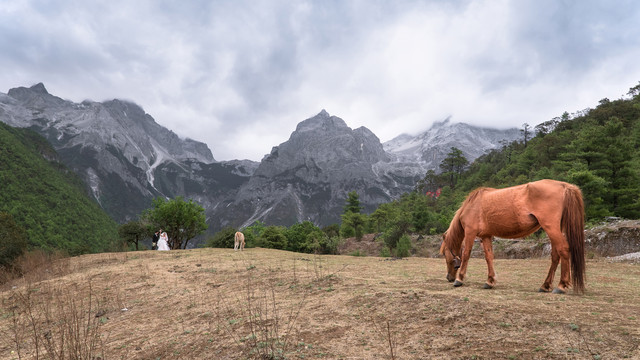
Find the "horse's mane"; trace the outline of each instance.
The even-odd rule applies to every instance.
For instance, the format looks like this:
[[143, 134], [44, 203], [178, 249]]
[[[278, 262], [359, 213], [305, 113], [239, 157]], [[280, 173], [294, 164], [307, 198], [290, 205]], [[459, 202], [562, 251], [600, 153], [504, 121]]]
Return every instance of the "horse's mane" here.
[[464, 229], [460, 220], [460, 215], [468, 205], [476, 199], [478, 195], [489, 188], [484, 187], [480, 187], [472, 191], [465, 199], [460, 207], [456, 212], [447, 231], [445, 232], [444, 239], [448, 249], [449, 249], [454, 253], [459, 254], [460, 249], [464, 235]]

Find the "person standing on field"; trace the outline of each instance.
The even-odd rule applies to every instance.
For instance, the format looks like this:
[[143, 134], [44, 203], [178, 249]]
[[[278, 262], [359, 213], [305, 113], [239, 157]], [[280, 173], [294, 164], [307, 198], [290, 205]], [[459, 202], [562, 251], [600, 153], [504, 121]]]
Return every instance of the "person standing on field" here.
[[159, 239], [159, 230], [155, 232], [152, 237], [152, 250], [156, 250], [157, 248], [157, 243]]
[[157, 250], [162, 251], [166, 251], [170, 250], [170, 248], [168, 242], [168, 237], [167, 233], [161, 230], [160, 231], [160, 236], [158, 242]]

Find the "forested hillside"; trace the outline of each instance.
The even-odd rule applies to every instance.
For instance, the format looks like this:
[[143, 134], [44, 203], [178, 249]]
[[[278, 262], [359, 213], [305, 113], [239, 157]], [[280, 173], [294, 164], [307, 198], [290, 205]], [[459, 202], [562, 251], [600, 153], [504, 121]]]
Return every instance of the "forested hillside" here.
[[[475, 188], [483, 186], [501, 188], [546, 178], [566, 181], [580, 186], [584, 196], [587, 220], [596, 221], [608, 216], [636, 219], [640, 217], [640, 85], [629, 90], [628, 96], [614, 101], [604, 99], [593, 109], [587, 109], [571, 115], [567, 113], [538, 125], [533, 130], [526, 125], [522, 130], [524, 138], [484, 155], [467, 167], [448, 166], [444, 161], [441, 167], [444, 173], [438, 174], [430, 171], [416, 187], [416, 191], [395, 202], [381, 206], [372, 215], [372, 220], [386, 224], [391, 220], [396, 226], [405, 222], [406, 229], [438, 233], [444, 231], [457, 208], [468, 193]], [[451, 159], [455, 165], [458, 154], [452, 150]]]
[[596, 108], [583, 111], [573, 117], [566, 113], [535, 127], [535, 136], [527, 142], [514, 143], [497, 152], [493, 152], [476, 161], [465, 175], [461, 182], [460, 190], [467, 191], [480, 185], [504, 187], [544, 178], [550, 178], [574, 183], [582, 188], [588, 219], [596, 219], [608, 216], [616, 216], [635, 219], [640, 217], [640, 84], [629, 91], [628, 98], [611, 101], [607, 99], [602, 99]]
[[83, 184], [76, 176], [57, 161], [57, 154], [44, 138], [30, 130], [13, 128], [0, 122], [0, 212], [9, 213], [13, 219], [26, 233], [29, 247], [47, 250], [57, 249], [66, 251], [72, 255], [90, 252], [98, 252], [113, 249], [117, 235], [117, 224], [111, 219], [86, 195]]

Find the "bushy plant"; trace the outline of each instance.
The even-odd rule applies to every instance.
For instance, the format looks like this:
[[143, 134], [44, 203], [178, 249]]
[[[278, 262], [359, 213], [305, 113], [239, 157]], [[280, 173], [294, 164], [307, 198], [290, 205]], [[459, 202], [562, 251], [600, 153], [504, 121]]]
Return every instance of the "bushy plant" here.
[[391, 257], [391, 252], [388, 247], [384, 246], [383, 246], [380, 251], [380, 257]]
[[209, 237], [206, 243], [206, 247], [221, 248], [233, 248], [234, 246], [235, 237], [236, 229], [232, 227], [226, 227], [216, 233], [211, 237]]
[[285, 250], [287, 246], [287, 239], [284, 233], [284, 228], [279, 226], [267, 226], [264, 230], [260, 239], [260, 245], [268, 248]]
[[407, 257], [410, 255], [411, 243], [410, 239], [408, 235], [405, 234], [400, 237], [395, 250], [396, 257]]
[[248, 248], [261, 246], [260, 243], [260, 238], [266, 227], [264, 223], [260, 221], [256, 221], [251, 225], [243, 229], [242, 231], [245, 237], [245, 247]]

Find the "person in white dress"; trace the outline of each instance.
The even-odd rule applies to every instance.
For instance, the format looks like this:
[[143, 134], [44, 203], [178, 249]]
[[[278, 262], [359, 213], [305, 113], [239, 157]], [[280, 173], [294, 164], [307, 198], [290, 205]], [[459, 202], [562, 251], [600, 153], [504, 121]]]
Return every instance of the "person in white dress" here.
[[168, 243], [168, 236], [166, 232], [162, 231], [162, 229], [160, 229], [160, 236], [157, 245], [157, 250], [162, 251], [166, 251], [170, 250]]

